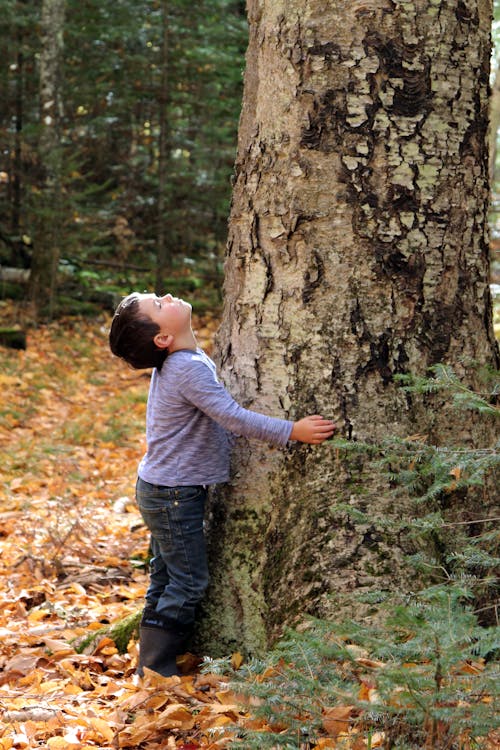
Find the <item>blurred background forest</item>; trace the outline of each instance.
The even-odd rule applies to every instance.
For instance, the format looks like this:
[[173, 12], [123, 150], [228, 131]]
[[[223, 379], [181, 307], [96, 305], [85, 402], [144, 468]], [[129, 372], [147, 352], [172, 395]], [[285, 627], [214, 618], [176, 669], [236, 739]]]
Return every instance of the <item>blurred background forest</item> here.
[[48, 269], [56, 260], [58, 285], [50, 306], [42, 286], [32, 287], [41, 315], [92, 310], [92, 303], [113, 306], [116, 296], [136, 287], [189, 293], [200, 307], [220, 303], [223, 255], [242, 90], [242, 76], [247, 36], [245, 5], [243, 0], [203, 0], [194, 6], [187, 0], [115, 0], [111, 3], [73, 0], [40, 3], [0, 0], [1, 35], [4, 42], [3, 63], [0, 69], [0, 127], [2, 145], [0, 167], [0, 237], [1, 297], [26, 296], [36, 257]]
[[[0, 91], [0, 342], [3, 328], [29, 328], [36, 319], [88, 314], [106, 322], [120, 297], [133, 289], [188, 295], [199, 320], [221, 309], [223, 264], [242, 91], [247, 24], [244, 0], [75, 0], [0, 0], [0, 32], [3, 43]], [[142, 719], [132, 724], [122, 676], [132, 674], [134, 656], [117, 654], [112, 642], [98, 656], [77, 655], [67, 642], [94, 628], [136, 610], [145, 582], [146, 540], [129, 499], [136, 458], [142, 453], [147, 379], [119, 371], [103, 342], [108, 327], [78, 318], [39, 327], [27, 352], [5, 351], [0, 381], [5, 402], [0, 421], [3, 462], [2, 571], [8, 587], [1, 618], [5, 708], [19, 709], [40, 701], [38, 693], [43, 680], [61, 724], [46, 722], [33, 729], [34, 741], [61, 748], [76, 722], [87, 720], [92, 730], [77, 729], [96, 746], [107, 746], [120, 731], [120, 747], [148, 747], [133, 736]], [[303, 732], [304, 712], [323, 735], [315, 747], [335, 747], [325, 736], [353, 731], [342, 747], [382, 747], [385, 734], [407, 731], [428, 748], [468, 747], [498, 748], [497, 739], [476, 745], [473, 737], [487, 734], [494, 720], [491, 708], [498, 673], [485, 668], [498, 635], [471, 629], [472, 614], [459, 608], [465, 595], [459, 587], [451, 599], [417, 601], [413, 610], [399, 609], [384, 630], [347, 633], [352, 653], [337, 652], [338, 639], [330, 639], [332, 652], [321, 651], [328, 638], [321, 633], [304, 647], [301, 634], [286, 650], [294, 670], [269, 669], [278, 687], [248, 676], [265, 707], [293, 706], [290, 695], [310, 695], [296, 725], [294, 716], [252, 725], [270, 733], [267, 745], [261, 736], [246, 747], [277, 747], [272, 726]], [[500, 15], [500, 0], [495, 3], [491, 84], [491, 206], [492, 288], [496, 304], [496, 332], [500, 334]], [[418, 459], [404, 475], [409, 483], [421, 471], [431, 498], [444, 491], [444, 509], [450, 508], [448, 489], [477, 484], [476, 468], [462, 472], [453, 450], [444, 457], [424, 444], [425, 460]], [[221, 704], [229, 697], [219, 692], [193, 705], [192, 692], [186, 698], [185, 724], [169, 747], [205, 747], [205, 728], [221, 723]], [[446, 562], [461, 583], [491, 586], [489, 551], [497, 537], [484, 533], [488, 555], [480, 548], [481, 534]], [[449, 534], [460, 539], [462, 525], [444, 522], [440, 511], [424, 517], [420, 538], [439, 542]], [[152, 723], [151, 705], [144, 701], [144, 715], [154, 748], [166, 726]], [[338, 660], [341, 690], [347, 676], [353, 685], [341, 693], [330, 669], [323, 669], [322, 658]], [[488, 448], [459, 458], [482, 466], [499, 455]], [[20, 723], [9, 725], [4, 712], [4, 745]], [[199, 343], [208, 348], [214, 330], [206, 326]], [[115, 726], [118, 695], [124, 726]], [[357, 719], [368, 740], [361, 742], [353, 722]], [[391, 672], [386, 669], [387, 654], [399, 661]], [[401, 685], [408, 686], [408, 706], [401, 702]], [[483, 608], [498, 613], [498, 603]], [[417, 663], [426, 654], [425, 671]]]
[[[136, 288], [190, 295], [196, 312], [217, 308], [221, 301], [223, 262], [241, 96], [247, 29], [245, 0], [199, 0], [195, 12], [189, 0], [116, 0], [112, 3], [89, 0], [47, 0], [43, 2], [0, 0], [3, 64], [0, 69], [0, 299], [29, 299], [34, 317], [53, 317], [63, 313], [94, 313], [97, 306], [112, 310], [120, 295]], [[491, 155], [492, 197], [491, 227], [494, 295], [500, 292], [499, 250], [500, 246], [500, 157], [496, 146], [500, 120], [500, 21], [493, 22], [494, 53], [492, 62]], [[500, 20], [500, 5], [497, 1], [494, 15]]]

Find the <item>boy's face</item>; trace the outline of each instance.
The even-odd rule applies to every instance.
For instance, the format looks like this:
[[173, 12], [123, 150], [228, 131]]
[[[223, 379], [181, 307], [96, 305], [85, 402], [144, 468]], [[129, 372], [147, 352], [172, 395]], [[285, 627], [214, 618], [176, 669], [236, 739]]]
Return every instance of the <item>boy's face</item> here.
[[192, 308], [190, 304], [179, 298], [176, 298], [169, 294], [160, 297], [154, 294], [137, 294], [139, 309], [141, 313], [148, 316], [159, 326], [161, 334], [167, 334], [173, 336], [174, 338], [189, 332], [191, 329], [191, 316]]

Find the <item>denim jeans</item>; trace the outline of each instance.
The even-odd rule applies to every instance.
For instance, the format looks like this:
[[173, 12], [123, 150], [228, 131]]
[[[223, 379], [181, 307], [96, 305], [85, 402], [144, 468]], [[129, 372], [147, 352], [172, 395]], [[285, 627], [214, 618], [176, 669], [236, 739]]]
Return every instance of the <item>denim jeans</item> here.
[[186, 626], [191, 625], [195, 618], [195, 611], [206, 590], [208, 583], [208, 569], [203, 524], [207, 490], [202, 486], [186, 486], [170, 487], [153, 485], [138, 478], [136, 488], [136, 497], [141, 514], [151, 534], [152, 558], [150, 564], [150, 582], [146, 595], [147, 606], [153, 608], [167, 620]]

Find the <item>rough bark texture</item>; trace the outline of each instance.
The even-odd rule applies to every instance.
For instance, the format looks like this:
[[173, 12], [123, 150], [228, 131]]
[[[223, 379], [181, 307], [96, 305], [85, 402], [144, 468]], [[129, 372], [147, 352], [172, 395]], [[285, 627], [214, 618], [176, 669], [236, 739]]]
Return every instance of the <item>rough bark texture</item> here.
[[[452, 435], [476, 441], [475, 426], [443, 413], [428, 413], [393, 383], [395, 373], [420, 372], [438, 362], [453, 363], [459, 375], [466, 374], [471, 359], [496, 366], [499, 358], [492, 331], [487, 238], [488, 179], [487, 126], [491, 7], [487, 0], [381, 0], [344, 2], [328, 0], [248, 0], [250, 35], [226, 267], [225, 310], [217, 347], [223, 378], [236, 398], [246, 406], [272, 415], [295, 418], [316, 412], [335, 419], [343, 437], [372, 441], [424, 431], [432, 441], [446, 440]], [[210, 535], [213, 582], [203, 620], [204, 644], [215, 654], [237, 647], [258, 653], [283, 624], [305, 610], [327, 618], [337, 614], [336, 592], [390, 589], [400, 578], [399, 561], [405, 549], [373, 524], [357, 525], [332, 509], [337, 500], [372, 509], [374, 519], [391, 508], [386, 489], [361, 461], [339, 456], [329, 443], [317, 448], [296, 445], [282, 452], [240, 440], [234, 458], [234, 482], [212, 500]]]

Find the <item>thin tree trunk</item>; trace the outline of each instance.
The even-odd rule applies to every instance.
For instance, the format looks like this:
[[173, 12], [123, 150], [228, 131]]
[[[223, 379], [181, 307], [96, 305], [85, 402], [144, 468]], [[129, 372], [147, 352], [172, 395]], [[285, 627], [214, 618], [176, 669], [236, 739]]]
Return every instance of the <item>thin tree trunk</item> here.
[[30, 282], [30, 297], [37, 311], [44, 307], [50, 318], [53, 312], [60, 252], [62, 213], [61, 203], [62, 189], [61, 182], [62, 176], [61, 125], [63, 113], [62, 92], [62, 72], [63, 38], [65, 14], [65, 0], [42, 0], [41, 27], [42, 46], [40, 58], [40, 128], [39, 154], [44, 176], [38, 208], [38, 223]]
[[162, 0], [162, 32], [161, 71], [161, 82], [159, 96], [159, 146], [158, 169], [158, 216], [156, 293], [164, 293], [163, 285], [166, 272], [170, 259], [167, 244], [167, 234], [166, 230], [167, 222], [167, 197], [166, 193], [168, 172], [168, 143], [169, 139], [168, 132], [169, 125], [168, 120], [169, 82], [169, 37], [168, 0]]
[[[489, 193], [487, 135], [491, 5], [483, 0], [453, 3], [432, 0], [357, 2], [313, 0], [248, 0], [250, 35], [226, 266], [225, 309], [217, 347], [223, 378], [236, 398], [250, 408], [293, 419], [315, 412], [336, 420], [340, 436], [377, 443], [389, 435], [406, 436], [423, 431], [431, 442], [481, 439], [480, 427], [442, 409], [434, 413], [398, 389], [393, 376], [405, 372], [425, 373], [430, 365], [445, 361], [474, 383], [470, 360], [497, 367], [498, 354], [491, 323], [487, 221]], [[215, 494], [210, 515], [210, 543], [213, 577], [201, 630], [208, 653], [226, 653], [235, 647], [258, 653], [282, 625], [304, 612], [332, 618], [339, 613], [338, 593], [411, 586], [401, 571], [406, 542], [390, 537], [377, 520], [393, 510], [386, 484], [360, 459], [343, 457], [327, 443], [319, 448], [296, 445], [282, 452], [239, 440], [234, 456], [233, 481], [224, 491]], [[334, 508], [338, 503], [353, 504], [370, 513], [373, 523], [358, 523]], [[404, 504], [396, 512], [404, 517]]]
[[24, 58], [21, 48], [23, 41], [22, 36], [22, 32], [18, 32], [18, 41], [19, 49], [17, 57], [15, 97], [15, 130], [14, 151], [12, 205], [12, 210], [11, 229], [13, 234], [18, 235], [20, 228], [21, 198], [21, 165], [22, 161], [21, 150], [23, 122], [23, 92]]
[[490, 151], [490, 180], [492, 188], [495, 189], [496, 175], [497, 145], [498, 131], [500, 127], [500, 75], [497, 67], [491, 95], [490, 106], [490, 141], [489, 145]]

